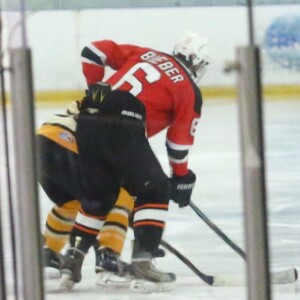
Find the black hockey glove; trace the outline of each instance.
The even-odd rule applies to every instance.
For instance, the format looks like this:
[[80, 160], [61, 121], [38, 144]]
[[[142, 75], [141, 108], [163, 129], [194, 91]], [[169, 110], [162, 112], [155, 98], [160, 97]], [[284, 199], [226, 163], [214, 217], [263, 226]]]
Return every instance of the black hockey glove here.
[[171, 190], [170, 199], [177, 203], [181, 208], [186, 206], [190, 204], [192, 191], [195, 185], [196, 180], [196, 176], [190, 169], [189, 171], [186, 175], [182, 176], [178, 176], [174, 175], [170, 180], [171, 184]]
[[81, 104], [80, 111], [85, 111], [88, 109], [100, 109], [102, 103], [106, 97], [111, 91], [111, 85], [107, 84], [108, 83], [99, 82], [99, 83], [91, 85], [87, 91], [86, 89], [86, 96], [82, 99]]

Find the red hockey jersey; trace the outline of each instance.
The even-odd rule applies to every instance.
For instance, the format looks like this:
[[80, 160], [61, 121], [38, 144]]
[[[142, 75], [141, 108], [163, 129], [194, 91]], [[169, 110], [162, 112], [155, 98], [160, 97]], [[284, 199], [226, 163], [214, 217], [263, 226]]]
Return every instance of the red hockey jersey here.
[[139, 99], [144, 104], [146, 111], [146, 123], [147, 135], [149, 138], [167, 127], [167, 139], [166, 143], [171, 166], [175, 175], [185, 175], [188, 171], [188, 153], [191, 146], [193, 145], [196, 126], [201, 113], [202, 99], [199, 88], [194, 83], [185, 67], [178, 62], [173, 56], [149, 48], [145, 48], [133, 45], [120, 45], [110, 40], [104, 40], [93, 42], [84, 48], [81, 52], [83, 72], [88, 85], [101, 81], [104, 81], [105, 67], [109, 67], [115, 71], [106, 81], [112, 85], [113, 89], [119, 89], [128, 91]]

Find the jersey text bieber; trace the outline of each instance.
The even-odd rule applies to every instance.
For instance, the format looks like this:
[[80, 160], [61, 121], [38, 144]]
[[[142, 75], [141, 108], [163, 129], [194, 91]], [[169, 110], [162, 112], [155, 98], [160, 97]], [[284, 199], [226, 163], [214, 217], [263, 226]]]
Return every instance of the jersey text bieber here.
[[147, 61], [147, 62], [157, 66], [160, 70], [164, 71], [167, 76], [175, 83], [179, 82], [184, 80], [183, 74], [182, 76], [179, 71], [178, 68], [174, 67], [173, 63], [169, 61], [167, 57], [160, 55], [159, 55], [153, 51], [148, 51], [148, 52], [140, 56], [142, 60]]

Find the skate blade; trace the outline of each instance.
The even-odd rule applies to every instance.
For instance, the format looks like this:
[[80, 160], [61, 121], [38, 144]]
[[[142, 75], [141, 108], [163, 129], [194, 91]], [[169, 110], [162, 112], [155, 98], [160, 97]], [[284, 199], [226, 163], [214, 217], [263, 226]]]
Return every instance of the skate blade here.
[[175, 288], [175, 282], [162, 282], [156, 283], [158, 282], [152, 282], [141, 279], [133, 279], [130, 286], [130, 290], [140, 293], [155, 293], [166, 292], [171, 290]]
[[56, 279], [61, 278], [61, 274], [60, 270], [59, 270], [55, 268], [49, 267], [45, 267], [44, 270], [44, 278], [47, 279]]
[[113, 273], [102, 271], [97, 273], [97, 278], [98, 276], [96, 283], [97, 285], [105, 287], [122, 288], [129, 288], [131, 283], [131, 277], [130, 275], [126, 275], [121, 277]]
[[60, 288], [64, 290], [71, 290], [74, 286], [75, 283], [74, 282], [71, 275], [67, 274], [62, 274], [59, 287]]

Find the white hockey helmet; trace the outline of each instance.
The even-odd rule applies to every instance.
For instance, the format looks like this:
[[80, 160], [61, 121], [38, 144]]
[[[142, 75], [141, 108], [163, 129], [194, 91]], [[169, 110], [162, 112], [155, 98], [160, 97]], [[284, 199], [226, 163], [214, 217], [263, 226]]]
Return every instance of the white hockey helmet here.
[[209, 57], [208, 42], [207, 38], [198, 35], [198, 34], [188, 31], [179, 41], [179, 42], [175, 44], [173, 51], [173, 55], [181, 62], [185, 65], [190, 72], [192, 77], [197, 85], [204, 74], [206, 70], [206, 68], [209, 63]]

